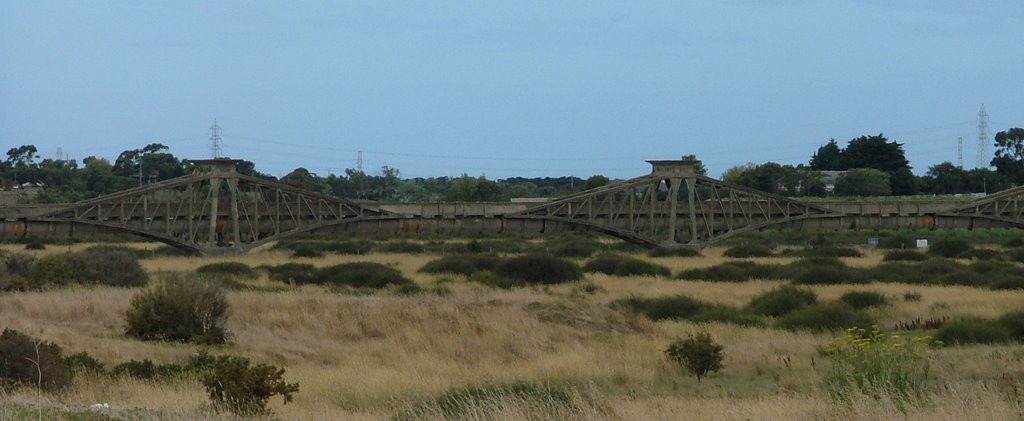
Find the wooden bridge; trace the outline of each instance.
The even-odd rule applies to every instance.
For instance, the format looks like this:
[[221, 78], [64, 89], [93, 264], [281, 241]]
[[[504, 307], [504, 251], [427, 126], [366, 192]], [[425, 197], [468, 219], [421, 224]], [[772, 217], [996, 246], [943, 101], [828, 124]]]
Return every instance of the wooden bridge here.
[[801, 201], [719, 181], [694, 172], [699, 161], [651, 161], [652, 173], [539, 204], [447, 203], [389, 204], [346, 200], [235, 172], [236, 159], [193, 160], [196, 170], [192, 174], [72, 204], [0, 207], [0, 234], [7, 237], [44, 236], [82, 236], [97, 232], [126, 232], [202, 254], [237, 254], [268, 242], [314, 231], [341, 237], [361, 233], [386, 234], [417, 233], [461, 234], [596, 231], [650, 247], [702, 247], [742, 233], [763, 228], [795, 229], [960, 228], [1024, 227], [1024, 188], [1014, 188], [965, 203], [865, 202], [815, 202]]

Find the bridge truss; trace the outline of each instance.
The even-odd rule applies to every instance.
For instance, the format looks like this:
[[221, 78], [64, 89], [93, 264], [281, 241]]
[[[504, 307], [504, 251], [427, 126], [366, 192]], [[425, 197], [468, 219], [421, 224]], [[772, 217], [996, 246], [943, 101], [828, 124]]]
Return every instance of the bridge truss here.
[[688, 246], [698, 248], [746, 231], [808, 219], [841, 217], [841, 214], [827, 208], [739, 186], [731, 185], [696, 173], [697, 161], [648, 161], [654, 166], [651, 174], [579, 193], [519, 212], [502, 215], [512, 225], [517, 221], [539, 221], [545, 231], [549, 225], [562, 229], [566, 227], [598, 231], [632, 242], [654, 247]]
[[289, 185], [237, 173], [235, 167], [236, 160], [226, 159], [194, 160], [197, 170], [192, 174], [76, 203], [30, 218], [33, 222], [64, 223], [104, 227], [143, 236], [184, 249], [204, 254], [239, 253], [269, 241], [312, 230], [370, 219], [389, 219], [395, 217], [384, 211], [366, 208], [360, 204], [330, 196], [303, 190]]

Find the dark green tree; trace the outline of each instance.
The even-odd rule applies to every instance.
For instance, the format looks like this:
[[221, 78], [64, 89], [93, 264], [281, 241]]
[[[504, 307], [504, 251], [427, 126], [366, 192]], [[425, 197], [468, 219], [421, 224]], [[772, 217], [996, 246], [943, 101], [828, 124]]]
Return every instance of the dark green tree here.
[[608, 177], [601, 175], [593, 175], [587, 179], [584, 189], [588, 190], [607, 185], [610, 181]]
[[848, 171], [837, 180], [834, 192], [839, 195], [866, 196], [886, 196], [892, 194], [889, 174], [873, 168], [855, 168]]
[[707, 332], [702, 332], [695, 334], [691, 334], [685, 339], [679, 339], [670, 344], [664, 352], [669, 359], [684, 367], [692, 374], [696, 376], [698, 383], [708, 372], [716, 372], [722, 369], [723, 353], [723, 346], [715, 342]]
[[810, 169], [815, 170], [843, 170], [841, 161], [842, 157], [842, 150], [838, 145], [834, 138], [827, 143], [819, 148], [817, 152], [812, 157], [809, 163]]
[[305, 168], [299, 167], [282, 177], [280, 181], [285, 184], [300, 189], [313, 192], [320, 192], [319, 178], [315, 174], [311, 173]]
[[1005, 177], [1015, 184], [1018, 185], [1024, 184], [1024, 128], [1011, 128], [1007, 130], [999, 132], [995, 135], [995, 145], [996, 147], [995, 156], [991, 161], [991, 165], [995, 167], [997, 173]]
[[707, 176], [707, 170], [703, 163], [693, 154], [682, 155], [681, 159], [684, 161], [696, 161], [700, 162], [696, 166], [695, 171], [698, 175]]

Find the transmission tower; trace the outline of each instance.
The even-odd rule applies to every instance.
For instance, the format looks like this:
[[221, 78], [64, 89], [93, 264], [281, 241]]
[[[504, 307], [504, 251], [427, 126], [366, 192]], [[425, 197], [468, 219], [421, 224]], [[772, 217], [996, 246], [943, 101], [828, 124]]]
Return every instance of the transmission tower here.
[[222, 131], [221, 127], [218, 124], [217, 120], [215, 119], [212, 126], [210, 127], [211, 133], [210, 139], [211, 143], [212, 156], [214, 159], [222, 157], [221, 131]]
[[364, 151], [361, 150], [357, 151], [357, 171], [361, 173], [363, 172], [363, 152]]
[[982, 104], [980, 110], [977, 115], [979, 120], [978, 125], [978, 143], [976, 168], [988, 168], [988, 163], [986, 161], [988, 157], [987, 149], [988, 141], [987, 137], [988, 121], [988, 115], [985, 110], [984, 104]]
[[958, 168], [963, 169], [963, 137], [958, 137], [958, 153], [957, 164]]

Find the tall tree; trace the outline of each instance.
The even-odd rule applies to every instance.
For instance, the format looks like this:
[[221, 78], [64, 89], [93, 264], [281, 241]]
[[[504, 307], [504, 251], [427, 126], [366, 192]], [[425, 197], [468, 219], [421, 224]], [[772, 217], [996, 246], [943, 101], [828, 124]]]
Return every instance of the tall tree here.
[[819, 148], [817, 152], [812, 156], [809, 163], [810, 169], [819, 171], [826, 170], [839, 170], [846, 169], [841, 167], [842, 151], [833, 137], [829, 142]]
[[996, 168], [996, 173], [1006, 177], [1017, 185], [1024, 184], [1024, 128], [1011, 128], [1007, 130], [999, 132], [995, 135], [995, 144], [996, 148], [995, 155], [990, 164]]

